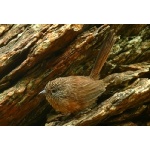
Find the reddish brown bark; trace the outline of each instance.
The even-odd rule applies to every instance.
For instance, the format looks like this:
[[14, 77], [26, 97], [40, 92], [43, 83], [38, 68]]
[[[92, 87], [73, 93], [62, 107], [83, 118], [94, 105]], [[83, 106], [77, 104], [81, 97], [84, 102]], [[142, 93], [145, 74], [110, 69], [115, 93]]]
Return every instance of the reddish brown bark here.
[[91, 71], [99, 50], [105, 38], [111, 30], [109, 29], [114, 29], [116, 33], [116, 41], [104, 66], [100, 75], [101, 79], [111, 81], [107, 88], [107, 89], [99, 99], [97, 105], [91, 110], [80, 115], [63, 118], [59, 118], [56, 122], [55, 119], [46, 125], [109, 125], [113, 124], [118, 125], [125, 123], [140, 125], [132, 121], [134, 115], [126, 112], [129, 110], [136, 112], [136, 108], [139, 108], [145, 105], [145, 111], [139, 111], [138, 115], [136, 115], [137, 121], [144, 113], [145, 125], [149, 125], [149, 117], [150, 85], [149, 72], [150, 64], [150, 43], [149, 38], [150, 32], [149, 25], [109, 25], [83, 25], [60, 25], [0, 25], [0, 106], [0, 125], [39, 125], [42, 121], [43, 125], [46, 123], [46, 116], [52, 108], [47, 102], [44, 97], [38, 94], [44, 87], [48, 81], [60, 76], [77, 75], [89, 75]]

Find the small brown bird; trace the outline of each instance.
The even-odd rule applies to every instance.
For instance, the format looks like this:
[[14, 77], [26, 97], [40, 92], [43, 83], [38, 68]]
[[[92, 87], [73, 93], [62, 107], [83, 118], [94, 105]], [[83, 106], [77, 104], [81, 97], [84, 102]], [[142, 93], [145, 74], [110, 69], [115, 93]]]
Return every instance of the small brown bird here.
[[64, 77], [56, 78], [56, 79], [49, 82], [47, 84], [45, 88], [42, 92], [43, 93], [45, 93], [46, 97], [46, 98], [55, 110], [65, 114], [77, 112], [83, 110], [94, 104], [98, 97], [99, 96], [105, 91], [106, 84], [101, 80], [96, 80], [89, 78], [91, 77], [79, 76], [67, 76], [69, 77]]
[[56, 80], [49, 81], [45, 87], [45, 89], [41, 92], [39, 93], [44, 93], [48, 102], [50, 103], [55, 110], [60, 112], [64, 114], [68, 114], [76, 112], [81, 111], [95, 103], [95, 102], [100, 95], [106, 90], [107, 83], [106, 83], [102, 80], [97, 80], [99, 77], [99, 73], [105, 62], [114, 43], [114, 34], [111, 30], [107, 37], [104, 41], [102, 45], [101, 50], [98, 55], [95, 65], [92, 71], [91, 72], [90, 76], [75, 76], [61, 77], [54, 79]]

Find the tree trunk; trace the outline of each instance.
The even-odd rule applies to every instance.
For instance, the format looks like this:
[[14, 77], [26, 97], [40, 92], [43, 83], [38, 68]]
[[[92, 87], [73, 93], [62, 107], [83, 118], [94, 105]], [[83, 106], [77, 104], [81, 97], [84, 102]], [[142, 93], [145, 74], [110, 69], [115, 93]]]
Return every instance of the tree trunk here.
[[[0, 25], [0, 107], [0, 125], [150, 125], [150, 118], [149, 114], [150, 110], [150, 30], [150, 25], [84, 25], [65, 25], [62, 24], [58, 25]], [[97, 105], [87, 111], [66, 117], [54, 114], [53, 109], [46, 100], [44, 96], [39, 94], [43, 89], [48, 81], [61, 76], [78, 75], [82, 75], [89, 76], [101, 46], [110, 29], [114, 29], [116, 41], [104, 66], [100, 74], [101, 79], [109, 82], [107, 89], [97, 101]]]

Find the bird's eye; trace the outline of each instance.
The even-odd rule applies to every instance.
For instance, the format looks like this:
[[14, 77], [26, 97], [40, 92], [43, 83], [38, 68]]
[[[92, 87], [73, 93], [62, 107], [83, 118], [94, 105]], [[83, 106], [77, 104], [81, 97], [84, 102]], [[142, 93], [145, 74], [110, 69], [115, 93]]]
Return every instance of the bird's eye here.
[[57, 90], [56, 89], [52, 89], [51, 92], [52, 94], [57, 92]]

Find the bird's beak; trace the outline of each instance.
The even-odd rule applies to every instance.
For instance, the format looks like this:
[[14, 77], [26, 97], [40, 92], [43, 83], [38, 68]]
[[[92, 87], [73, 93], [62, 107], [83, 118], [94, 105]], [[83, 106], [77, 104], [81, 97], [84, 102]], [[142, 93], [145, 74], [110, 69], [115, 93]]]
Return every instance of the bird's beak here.
[[45, 88], [44, 90], [43, 90], [38, 94], [45, 94], [46, 92]]

